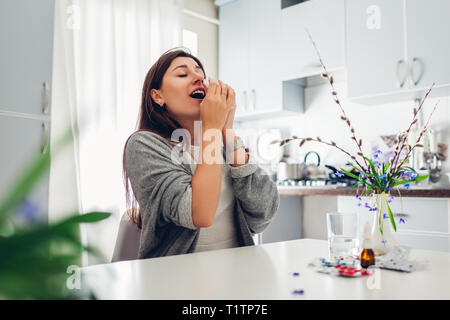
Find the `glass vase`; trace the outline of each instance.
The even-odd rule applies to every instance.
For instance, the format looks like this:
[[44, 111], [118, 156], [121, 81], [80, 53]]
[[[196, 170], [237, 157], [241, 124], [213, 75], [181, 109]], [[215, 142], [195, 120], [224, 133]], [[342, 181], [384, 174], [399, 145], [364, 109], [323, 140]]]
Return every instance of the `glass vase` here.
[[398, 241], [396, 239], [394, 234], [395, 232], [393, 228], [392, 224], [390, 220], [387, 205], [387, 200], [389, 195], [385, 193], [379, 194], [374, 194], [373, 204], [374, 202], [376, 207], [376, 211], [374, 214], [371, 231], [371, 243], [373, 251], [377, 255], [382, 255], [388, 252], [396, 246], [398, 245]]

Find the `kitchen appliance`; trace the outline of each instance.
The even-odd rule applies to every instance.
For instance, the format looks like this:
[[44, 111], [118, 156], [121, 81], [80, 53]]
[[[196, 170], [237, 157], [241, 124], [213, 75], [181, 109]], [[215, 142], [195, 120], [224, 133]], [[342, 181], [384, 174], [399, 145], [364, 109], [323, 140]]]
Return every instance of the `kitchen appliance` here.
[[[321, 167], [320, 166], [320, 156], [317, 152], [313, 151], [311, 151], [306, 154], [304, 158], [305, 170], [305, 179], [308, 180], [323, 180], [327, 179], [327, 173], [325, 169]], [[308, 158], [311, 154], [316, 155], [317, 159], [317, 164], [308, 164], [307, 161]]]
[[[335, 174], [338, 170], [334, 167], [329, 165], [320, 166], [320, 157], [318, 153], [314, 151], [310, 151], [305, 156], [303, 163], [289, 163], [287, 158], [278, 164], [277, 177], [277, 185], [287, 187], [303, 187], [307, 188], [312, 187], [330, 188], [345, 187], [353, 185], [356, 181], [355, 179], [345, 176], [341, 177]], [[317, 164], [307, 162], [310, 155], [316, 155], [317, 159]]]
[[278, 163], [277, 176], [277, 180], [279, 181], [294, 180], [299, 180], [304, 179], [305, 174], [305, 170], [306, 168], [304, 163], [297, 163], [280, 162]]

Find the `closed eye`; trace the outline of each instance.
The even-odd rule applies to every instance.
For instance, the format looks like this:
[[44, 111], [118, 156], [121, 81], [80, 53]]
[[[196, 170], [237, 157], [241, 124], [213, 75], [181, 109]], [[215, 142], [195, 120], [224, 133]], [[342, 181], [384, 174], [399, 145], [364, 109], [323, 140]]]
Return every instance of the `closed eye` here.
[[179, 75], [179, 77], [186, 77], [188, 75], [184, 74], [186, 75]]

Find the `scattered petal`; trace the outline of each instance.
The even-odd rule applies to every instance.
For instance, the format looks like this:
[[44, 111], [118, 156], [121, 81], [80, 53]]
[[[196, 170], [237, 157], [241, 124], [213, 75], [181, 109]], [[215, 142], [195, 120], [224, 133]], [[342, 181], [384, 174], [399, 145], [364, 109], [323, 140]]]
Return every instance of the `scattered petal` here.
[[302, 289], [298, 290], [295, 290], [291, 293], [296, 294], [303, 295], [304, 294], [304, 290]]

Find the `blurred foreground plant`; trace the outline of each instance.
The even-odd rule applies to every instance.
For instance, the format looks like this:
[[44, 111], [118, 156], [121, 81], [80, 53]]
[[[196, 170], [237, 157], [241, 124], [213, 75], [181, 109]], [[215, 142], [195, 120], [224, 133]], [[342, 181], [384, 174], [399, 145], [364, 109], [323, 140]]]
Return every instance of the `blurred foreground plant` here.
[[[110, 213], [103, 212], [92, 212], [81, 215], [75, 211], [70, 217], [55, 223], [43, 223], [36, 225], [14, 225], [14, 215], [18, 206], [34, 188], [50, 167], [50, 151], [33, 159], [22, 175], [16, 179], [14, 184], [7, 194], [4, 199], [0, 199], [0, 299], [73, 299], [96, 298], [88, 289], [67, 288], [66, 282], [71, 275], [68, 271], [69, 266], [81, 266], [81, 254], [85, 251], [101, 257], [99, 252], [91, 247], [82, 245], [79, 228], [80, 223], [93, 223], [108, 218]], [[55, 144], [51, 152], [55, 155], [72, 142], [72, 131], [70, 127], [66, 132]]]

